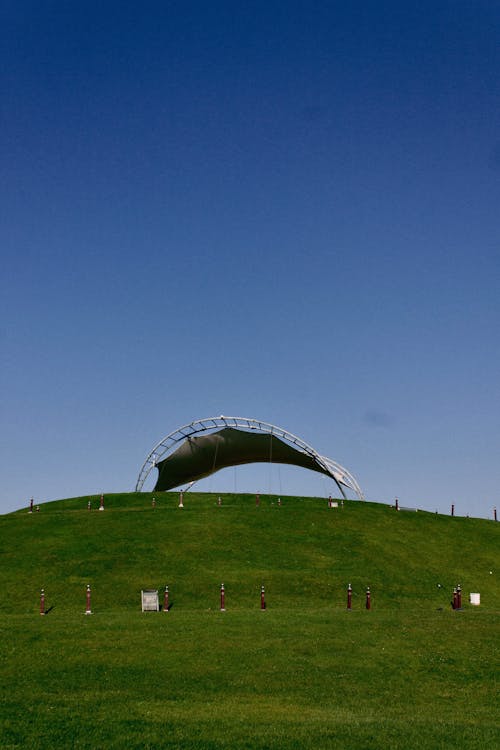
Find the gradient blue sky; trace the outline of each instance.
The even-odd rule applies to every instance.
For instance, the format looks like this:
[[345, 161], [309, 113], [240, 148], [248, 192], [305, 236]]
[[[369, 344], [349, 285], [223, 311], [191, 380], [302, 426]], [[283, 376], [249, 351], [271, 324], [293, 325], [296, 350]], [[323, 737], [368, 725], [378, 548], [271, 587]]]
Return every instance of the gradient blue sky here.
[[[288, 429], [352, 471], [369, 499], [449, 512], [452, 501], [458, 513], [490, 517], [500, 500], [499, 373], [500, 3], [496, 2], [189, 2], [4, 2], [0, 3], [1, 330], [1, 463], [0, 512], [59, 497], [133, 489], [145, 455], [165, 434], [194, 419], [222, 414], [256, 417]], [[248, 467], [201, 482], [198, 489], [328, 494], [333, 488], [305, 470]]]

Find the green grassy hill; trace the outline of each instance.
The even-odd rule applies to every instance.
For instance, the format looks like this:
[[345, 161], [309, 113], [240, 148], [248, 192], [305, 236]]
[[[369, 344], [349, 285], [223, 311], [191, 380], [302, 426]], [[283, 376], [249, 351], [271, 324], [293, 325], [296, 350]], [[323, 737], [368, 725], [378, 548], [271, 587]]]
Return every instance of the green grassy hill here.
[[[105, 496], [105, 512], [98, 512], [98, 498], [92, 497], [93, 511], [87, 511], [87, 496], [44, 504], [32, 515], [25, 509], [0, 518], [0, 648], [2, 661], [0, 747], [5, 748], [365, 748], [479, 748], [500, 746], [500, 737], [495, 678], [499, 664], [497, 647], [500, 605], [498, 525], [491, 521], [400, 511], [381, 505], [351, 501], [329, 510], [325, 500], [310, 498], [263, 498], [257, 508], [254, 496], [224, 494], [219, 508], [216, 494], [187, 493], [183, 509], [178, 509], [178, 493], [158, 494], [155, 509], [149, 492]], [[145, 587], [159, 589], [161, 603], [164, 585], [169, 584], [170, 612], [141, 613], [140, 592]], [[462, 584], [464, 611], [451, 611], [453, 587]], [[93, 616], [85, 617], [85, 585], [91, 584]], [[481, 592], [481, 607], [468, 606], [468, 592]], [[346, 584], [353, 586], [353, 610], [346, 612]], [[226, 613], [220, 613], [220, 582], [226, 584]], [[46, 616], [39, 616], [41, 587], [45, 589]], [[266, 612], [260, 610], [260, 585], [266, 588]], [[372, 610], [365, 610], [366, 586], [371, 588]]]

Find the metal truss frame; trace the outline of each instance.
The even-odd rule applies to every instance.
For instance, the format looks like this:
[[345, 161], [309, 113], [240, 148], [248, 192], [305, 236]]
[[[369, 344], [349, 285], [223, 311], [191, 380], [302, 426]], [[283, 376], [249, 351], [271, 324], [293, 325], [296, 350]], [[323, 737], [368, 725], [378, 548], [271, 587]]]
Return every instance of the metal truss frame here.
[[360, 501], [365, 499], [359, 484], [350, 472], [332, 459], [322, 456], [302, 439], [279, 427], [256, 419], [240, 417], [230, 417], [222, 416], [196, 420], [173, 431], [156, 444], [149, 453], [142, 466], [136, 484], [135, 491], [141, 491], [146, 480], [151, 471], [174, 447], [178, 443], [198, 433], [209, 432], [229, 427], [246, 431], [256, 431], [260, 433], [273, 435], [300, 451], [312, 457], [333, 480], [344, 498], [346, 498], [344, 486], [355, 493]]

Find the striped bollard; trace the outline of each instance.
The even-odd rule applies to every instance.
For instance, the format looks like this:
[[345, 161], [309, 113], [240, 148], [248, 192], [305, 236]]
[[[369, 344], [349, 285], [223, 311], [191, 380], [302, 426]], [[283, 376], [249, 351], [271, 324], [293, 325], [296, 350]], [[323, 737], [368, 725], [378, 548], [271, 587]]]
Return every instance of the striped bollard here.
[[263, 584], [261, 587], [261, 609], [263, 612], [266, 608], [265, 597], [265, 589]]
[[169, 610], [169, 591], [168, 586], [165, 586], [164, 599], [163, 611], [166, 612], [170, 611]]
[[458, 599], [457, 588], [455, 587], [453, 591], [453, 602], [452, 607], [455, 611], [458, 607]]
[[89, 584], [87, 584], [86, 597], [86, 609], [85, 614], [88, 615], [92, 614], [91, 607], [91, 589]]
[[220, 589], [220, 609], [221, 613], [226, 611], [225, 606], [225, 590], [224, 583], [222, 583]]
[[351, 610], [352, 608], [352, 588], [351, 583], [348, 584], [347, 593], [347, 610]]
[[45, 599], [44, 590], [42, 587], [40, 595], [40, 615], [45, 615]]
[[366, 609], [369, 610], [371, 609], [371, 598], [370, 587], [367, 587], [366, 594]]
[[89, 499], [87, 505], [87, 510], [90, 511], [91, 509], [91, 502]]
[[457, 589], [457, 609], [460, 610], [462, 609], [462, 595], [461, 586], [462, 585], [458, 584]]
[[221, 506], [222, 505], [222, 501], [220, 495], [218, 498], [218, 506]]
[[278, 506], [282, 507], [281, 506], [281, 498], [278, 498]]
[[99, 511], [103, 511], [104, 509], [104, 498], [102, 493], [100, 499], [100, 504]]

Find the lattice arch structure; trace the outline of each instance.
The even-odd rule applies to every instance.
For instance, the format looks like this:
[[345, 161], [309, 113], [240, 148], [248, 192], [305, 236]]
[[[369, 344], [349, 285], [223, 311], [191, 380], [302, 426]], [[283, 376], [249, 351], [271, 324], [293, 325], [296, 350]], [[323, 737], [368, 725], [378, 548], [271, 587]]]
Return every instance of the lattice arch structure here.
[[[151, 471], [158, 467], [159, 475], [155, 490], [170, 489], [186, 483], [192, 484], [196, 481], [228, 466], [265, 461], [293, 464], [322, 473], [333, 480], [345, 499], [346, 489], [354, 493], [360, 501], [365, 498], [357, 481], [347, 469], [331, 459], [321, 455], [300, 438], [277, 426], [252, 418], [219, 416], [194, 421], [170, 433], [154, 446], [143, 463], [136, 484], [136, 491], [141, 491]], [[262, 459], [262, 445], [269, 445], [269, 456]], [[168, 475], [162, 486], [160, 479], [166, 470]], [[241, 453], [241, 440], [245, 443], [243, 456]], [[269, 440], [249, 436], [269, 436]], [[200, 456], [203, 460], [196, 465], [195, 458]]]

